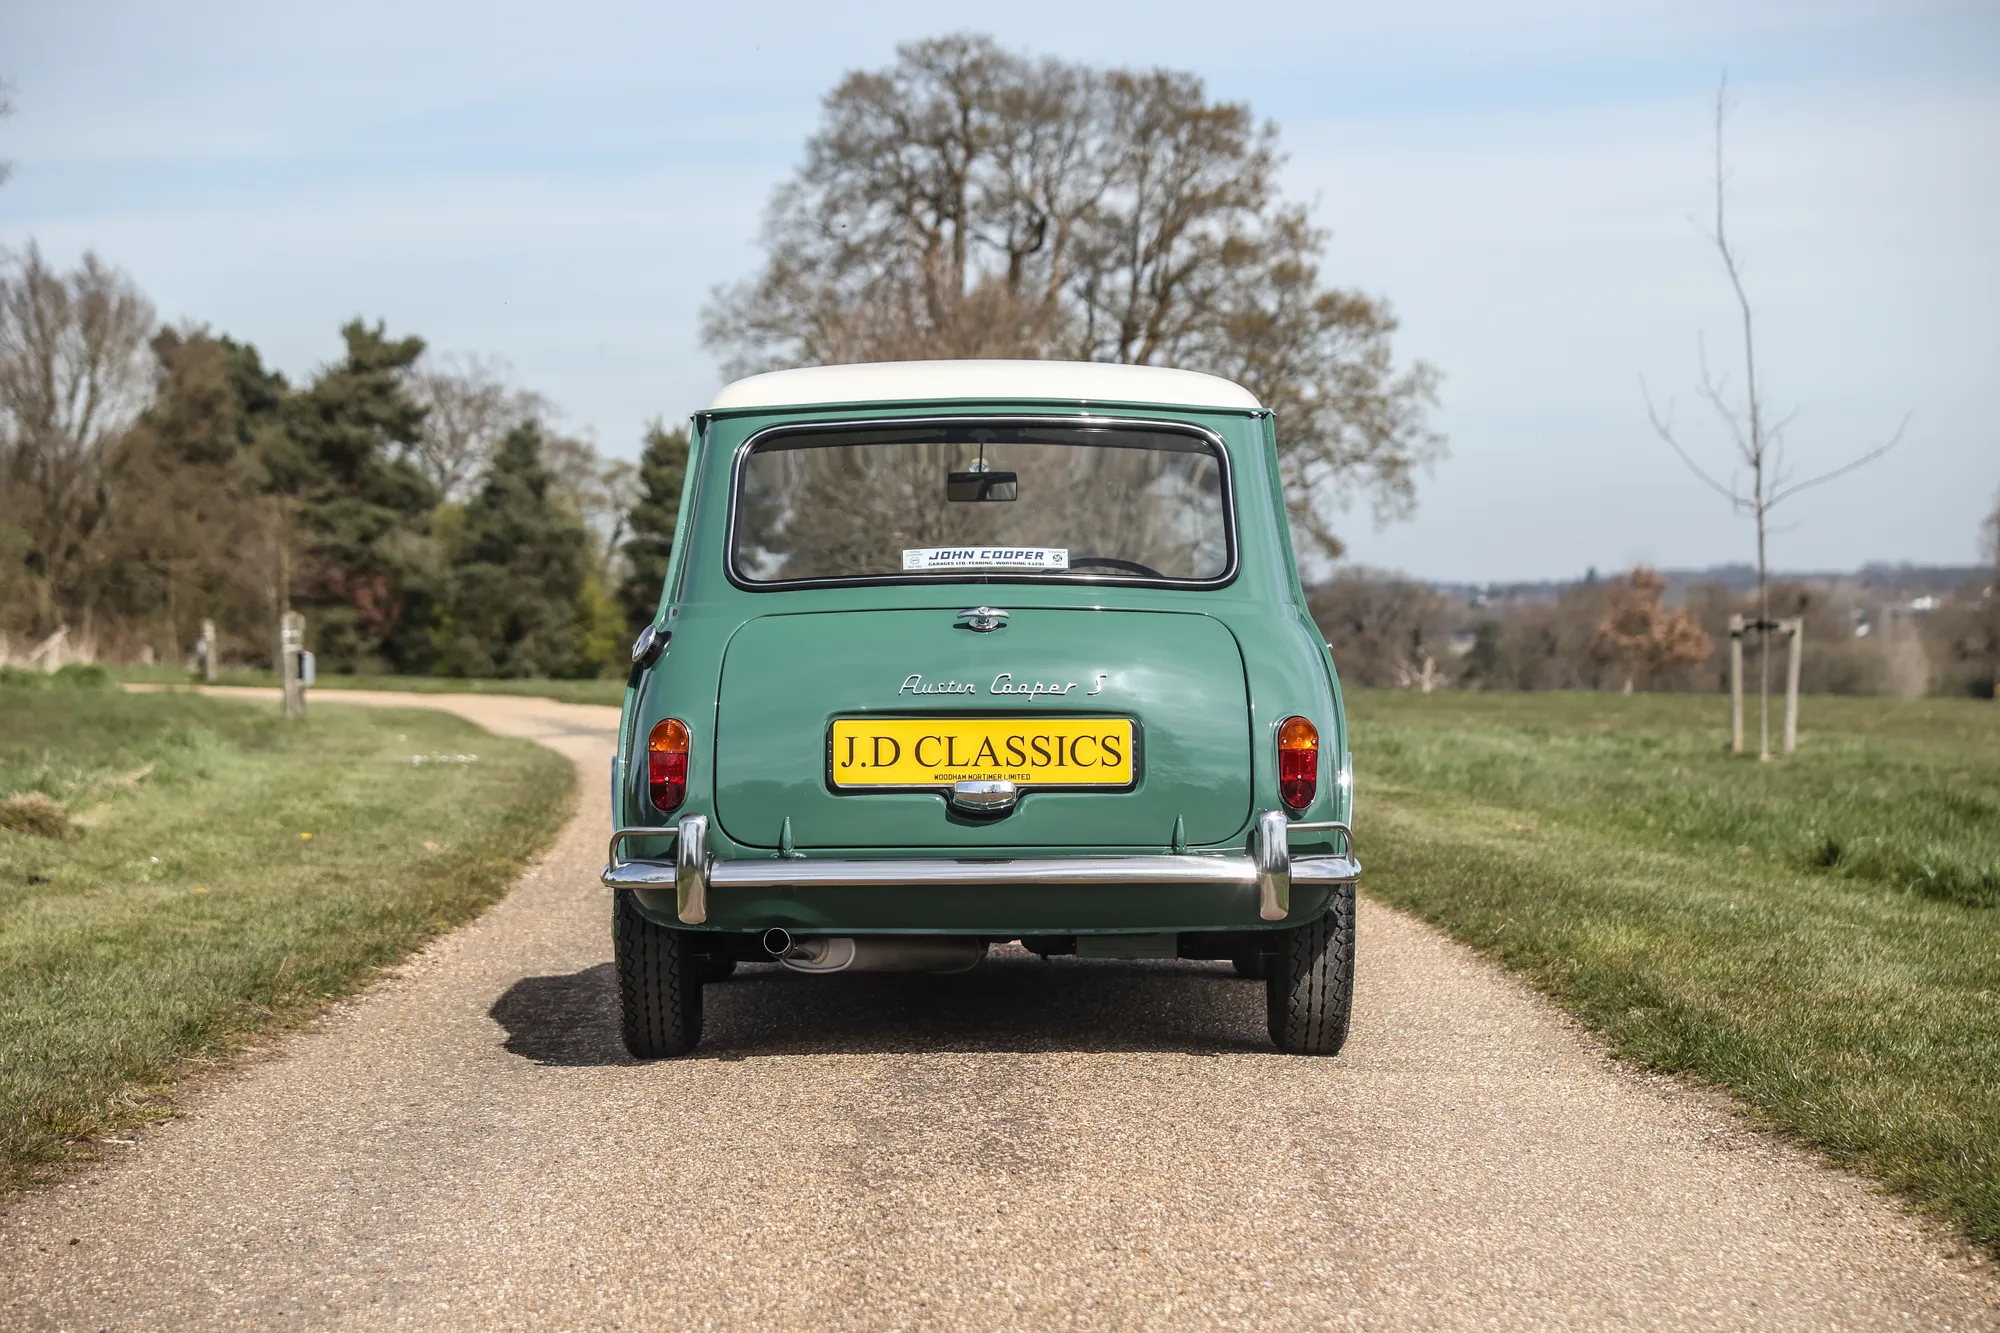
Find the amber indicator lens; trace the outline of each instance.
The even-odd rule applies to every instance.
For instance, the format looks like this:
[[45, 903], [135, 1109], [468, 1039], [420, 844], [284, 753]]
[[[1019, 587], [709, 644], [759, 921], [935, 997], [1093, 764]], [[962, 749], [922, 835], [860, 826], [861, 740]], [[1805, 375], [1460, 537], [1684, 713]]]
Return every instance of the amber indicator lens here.
[[650, 798], [655, 807], [664, 812], [671, 812], [681, 805], [686, 793], [689, 735], [686, 725], [681, 720], [669, 718], [660, 721], [651, 730], [648, 745], [648, 774]]
[[1303, 810], [1311, 805], [1316, 795], [1319, 743], [1317, 728], [1303, 717], [1293, 716], [1284, 720], [1278, 727], [1279, 759], [1279, 784], [1281, 799], [1292, 810]]

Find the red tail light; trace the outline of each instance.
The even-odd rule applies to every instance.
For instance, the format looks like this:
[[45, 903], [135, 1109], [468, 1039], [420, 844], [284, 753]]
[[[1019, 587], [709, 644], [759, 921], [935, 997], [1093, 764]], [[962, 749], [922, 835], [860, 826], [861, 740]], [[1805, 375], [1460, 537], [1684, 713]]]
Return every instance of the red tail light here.
[[1284, 720], [1278, 727], [1279, 761], [1279, 786], [1281, 798], [1285, 805], [1295, 811], [1304, 810], [1312, 804], [1316, 796], [1319, 744], [1317, 729], [1303, 717], [1293, 716]]
[[669, 718], [660, 721], [651, 730], [648, 745], [648, 774], [650, 798], [655, 807], [663, 812], [671, 812], [679, 807], [686, 795], [689, 734], [686, 725], [680, 720]]

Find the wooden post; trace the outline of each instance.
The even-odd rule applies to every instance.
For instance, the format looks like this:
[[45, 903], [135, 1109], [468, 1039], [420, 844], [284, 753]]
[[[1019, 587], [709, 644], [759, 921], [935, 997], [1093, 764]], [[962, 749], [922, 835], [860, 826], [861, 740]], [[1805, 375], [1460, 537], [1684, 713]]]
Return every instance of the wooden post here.
[[1730, 652], [1730, 708], [1732, 753], [1740, 755], [1743, 751], [1743, 649], [1744, 617], [1737, 613], [1729, 618]]
[[218, 653], [215, 622], [211, 619], [203, 619], [201, 623], [201, 635], [199, 649], [204, 683], [214, 684], [217, 678], [217, 663]]
[[305, 620], [302, 614], [287, 610], [281, 617], [280, 651], [283, 697], [283, 716], [289, 719], [303, 719], [306, 713], [305, 690], [300, 675], [300, 654], [303, 650]]
[[1796, 749], [1801, 667], [1803, 617], [1798, 617], [1786, 622], [1788, 642], [1787, 687], [1784, 718], [1782, 752], [1789, 755]]

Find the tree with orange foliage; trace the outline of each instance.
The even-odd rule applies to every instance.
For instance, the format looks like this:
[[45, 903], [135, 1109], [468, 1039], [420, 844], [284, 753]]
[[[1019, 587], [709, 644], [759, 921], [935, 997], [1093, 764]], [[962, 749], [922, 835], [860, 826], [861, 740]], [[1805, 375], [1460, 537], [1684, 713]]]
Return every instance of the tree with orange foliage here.
[[1656, 675], [1675, 667], [1700, 663], [1710, 656], [1713, 644], [1692, 610], [1684, 607], [1668, 613], [1662, 602], [1667, 580], [1650, 568], [1635, 567], [1624, 584], [1612, 586], [1605, 595], [1605, 608], [1591, 651], [1595, 660], [1619, 663], [1625, 671], [1625, 693], [1632, 692], [1635, 678], [1641, 674]]

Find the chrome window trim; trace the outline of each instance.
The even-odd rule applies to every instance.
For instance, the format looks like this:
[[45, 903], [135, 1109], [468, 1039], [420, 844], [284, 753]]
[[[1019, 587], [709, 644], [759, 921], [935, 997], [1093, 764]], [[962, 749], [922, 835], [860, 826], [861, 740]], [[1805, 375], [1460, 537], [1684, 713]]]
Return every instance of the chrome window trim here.
[[[1232, 584], [1241, 569], [1232, 460], [1228, 447], [1217, 432], [1193, 423], [1164, 418], [1112, 417], [1083, 414], [1043, 414], [956, 412], [941, 415], [779, 423], [754, 432], [737, 447], [731, 468], [723, 572], [734, 587], [753, 594], [816, 588], [876, 586], [950, 586], [1004, 584], [1063, 587], [1126, 587], [1180, 590], [1213, 590]], [[856, 429], [954, 425], [968, 423], [1095, 429], [1136, 428], [1189, 435], [1206, 443], [1217, 457], [1221, 473], [1222, 512], [1227, 560], [1223, 572], [1212, 579], [1193, 580], [1081, 574], [1039, 575], [997, 573], [960, 577], [892, 574], [769, 581], [748, 580], [738, 572], [736, 557], [741, 474], [750, 452], [772, 436]]]

